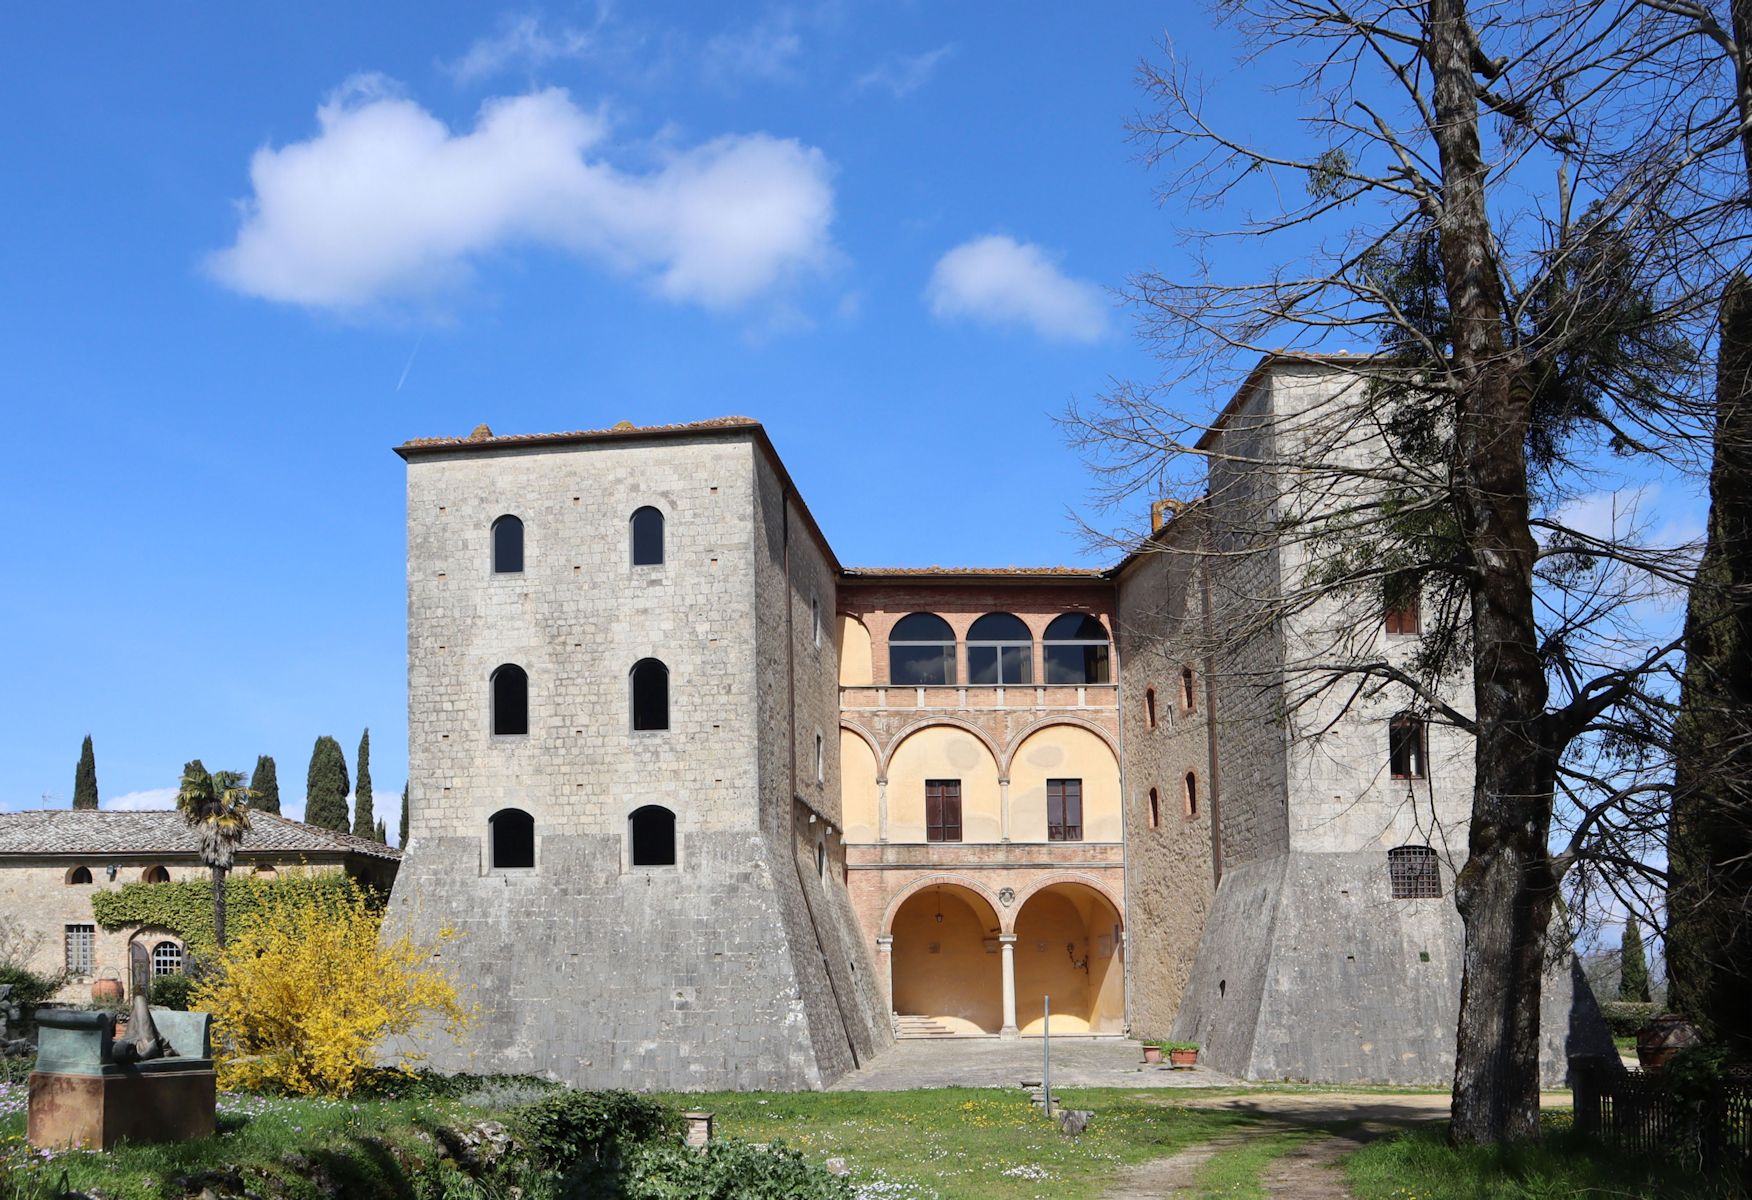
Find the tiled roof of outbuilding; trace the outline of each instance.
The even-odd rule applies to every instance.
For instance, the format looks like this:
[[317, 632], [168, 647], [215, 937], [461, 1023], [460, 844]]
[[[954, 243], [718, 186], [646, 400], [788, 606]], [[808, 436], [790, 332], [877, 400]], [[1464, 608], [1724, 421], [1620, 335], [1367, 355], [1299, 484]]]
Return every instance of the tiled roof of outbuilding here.
[[[136, 855], [197, 856], [200, 838], [176, 811], [100, 811], [60, 809], [0, 813], [0, 856]], [[400, 859], [401, 851], [365, 839], [256, 811], [238, 853], [246, 857], [258, 854], [357, 854], [375, 858]]]

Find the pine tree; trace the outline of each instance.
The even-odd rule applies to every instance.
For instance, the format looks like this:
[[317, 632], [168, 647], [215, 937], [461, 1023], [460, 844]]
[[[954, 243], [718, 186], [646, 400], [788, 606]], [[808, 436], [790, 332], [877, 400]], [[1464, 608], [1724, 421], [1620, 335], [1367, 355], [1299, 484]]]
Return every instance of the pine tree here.
[[279, 814], [281, 810], [276, 764], [272, 756], [260, 755], [250, 781], [250, 789], [254, 795], [249, 807], [255, 811]]
[[89, 734], [84, 737], [80, 758], [77, 765], [72, 804], [74, 810], [96, 810], [100, 807], [95, 768], [95, 760], [92, 740]]
[[1638, 922], [1633, 915], [1627, 918], [1621, 942], [1619, 1000], [1646, 1003], [1650, 1001], [1650, 985], [1648, 968]]
[[331, 735], [318, 736], [314, 746], [307, 777], [305, 821], [309, 824], [345, 833], [350, 831], [346, 799], [350, 786], [344, 755], [338, 743]]
[[398, 847], [405, 848], [408, 840], [409, 820], [409, 786], [405, 781], [401, 801], [401, 811], [398, 842]]
[[385, 825], [381, 818], [375, 824], [373, 836], [373, 840], [380, 844], [387, 845], [387, 833]]
[[354, 809], [353, 834], [363, 838], [372, 838], [375, 826], [372, 791], [369, 767], [369, 731], [367, 727], [362, 736], [357, 755], [357, 776], [354, 791]]

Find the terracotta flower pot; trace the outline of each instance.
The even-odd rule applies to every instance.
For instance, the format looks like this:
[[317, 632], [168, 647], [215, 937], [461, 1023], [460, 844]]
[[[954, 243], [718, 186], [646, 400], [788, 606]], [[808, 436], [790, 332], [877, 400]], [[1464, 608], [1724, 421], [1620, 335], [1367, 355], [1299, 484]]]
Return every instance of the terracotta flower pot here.
[[1161, 1062], [1163, 1057], [1163, 1052], [1160, 1047], [1146, 1045], [1143, 1049], [1143, 1056], [1145, 1064], [1157, 1064]]
[[110, 1001], [119, 1002], [124, 994], [121, 980], [104, 978], [95, 980], [92, 985], [91, 994], [93, 1001], [101, 1002]]
[[1198, 1050], [1175, 1050], [1170, 1052], [1170, 1059], [1173, 1066], [1178, 1067], [1190, 1067], [1196, 1065], [1198, 1057]]

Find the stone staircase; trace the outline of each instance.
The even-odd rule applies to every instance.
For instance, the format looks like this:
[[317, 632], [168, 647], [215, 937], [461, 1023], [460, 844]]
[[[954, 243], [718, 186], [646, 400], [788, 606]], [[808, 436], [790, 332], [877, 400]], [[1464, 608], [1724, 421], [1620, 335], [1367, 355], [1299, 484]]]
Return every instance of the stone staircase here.
[[934, 1018], [926, 1016], [896, 1014], [893, 1018], [895, 1037], [900, 1038], [946, 1038], [955, 1036], [951, 1029]]

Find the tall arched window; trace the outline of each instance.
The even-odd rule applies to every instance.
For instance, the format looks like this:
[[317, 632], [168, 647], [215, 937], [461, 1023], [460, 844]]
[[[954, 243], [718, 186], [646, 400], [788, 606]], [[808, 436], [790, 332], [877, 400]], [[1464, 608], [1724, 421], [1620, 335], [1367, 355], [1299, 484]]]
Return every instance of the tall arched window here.
[[981, 617], [972, 624], [967, 635], [969, 684], [982, 686], [1005, 685], [1028, 685], [1033, 683], [1032, 658], [1032, 636], [1026, 625], [1016, 616], [1006, 613], [992, 613]]
[[640, 661], [633, 667], [630, 678], [631, 692], [632, 726], [635, 731], [659, 731], [669, 729], [669, 707], [668, 670], [662, 662], [652, 657]]
[[1184, 712], [1190, 713], [1196, 711], [1196, 674], [1191, 666], [1183, 666], [1181, 672], [1181, 706]]
[[654, 507], [647, 506], [636, 509], [631, 518], [631, 538], [632, 562], [633, 566], [662, 565], [665, 559], [665, 520], [662, 513]]
[[630, 864], [635, 867], [675, 866], [676, 860], [675, 814], [668, 809], [658, 805], [647, 805], [636, 810], [629, 816], [630, 852]]
[[503, 664], [491, 675], [492, 731], [495, 735], [524, 735], [528, 733], [528, 676], [522, 668], [514, 664]]
[[1105, 684], [1110, 680], [1110, 646], [1105, 628], [1096, 617], [1086, 614], [1068, 613], [1055, 618], [1048, 626], [1044, 636], [1045, 682], [1049, 684], [1074, 685]]
[[1144, 701], [1146, 728], [1154, 730], [1157, 725], [1157, 715], [1156, 694], [1154, 688], [1146, 688]]
[[183, 967], [183, 948], [175, 942], [165, 941], [157, 944], [153, 949], [151, 971], [154, 977], [170, 975], [180, 973]]
[[512, 515], [503, 515], [492, 524], [492, 568], [494, 573], [521, 573], [524, 568], [524, 526], [519, 517]]
[[1184, 778], [1185, 813], [1187, 817], [1196, 817], [1198, 813], [1198, 806], [1199, 802], [1197, 777], [1195, 772], [1188, 771]]
[[955, 637], [948, 623], [938, 615], [914, 612], [897, 622], [890, 634], [890, 683], [897, 686], [928, 686], [951, 685], [955, 683]]
[[1148, 797], [1149, 803], [1149, 823], [1151, 828], [1159, 828], [1160, 820], [1160, 810], [1158, 790], [1152, 787], [1149, 791]]
[[492, 869], [526, 869], [534, 867], [534, 821], [530, 814], [520, 809], [508, 808], [497, 812], [489, 818], [490, 849], [489, 864]]

